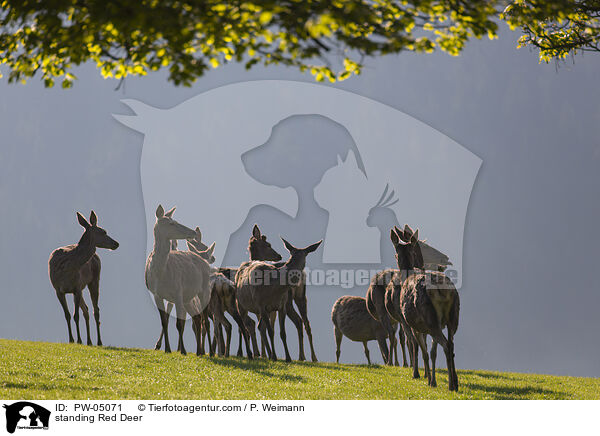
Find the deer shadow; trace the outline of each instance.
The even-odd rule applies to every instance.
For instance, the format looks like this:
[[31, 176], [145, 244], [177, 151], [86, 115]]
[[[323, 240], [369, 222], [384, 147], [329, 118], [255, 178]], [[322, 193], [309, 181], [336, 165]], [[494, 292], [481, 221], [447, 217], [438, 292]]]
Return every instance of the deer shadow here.
[[282, 381], [304, 382], [306, 379], [301, 376], [289, 374], [278, 374], [268, 370], [271, 366], [272, 362], [265, 359], [253, 359], [252, 361], [241, 358], [217, 358], [215, 357], [210, 359], [212, 363], [228, 368], [234, 368], [246, 371], [250, 371], [260, 375], [272, 378], [276, 378]]

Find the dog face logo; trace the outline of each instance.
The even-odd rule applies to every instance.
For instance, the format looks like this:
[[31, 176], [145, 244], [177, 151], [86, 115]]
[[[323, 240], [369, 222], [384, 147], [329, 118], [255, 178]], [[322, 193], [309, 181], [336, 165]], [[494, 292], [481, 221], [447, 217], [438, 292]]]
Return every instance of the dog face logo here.
[[48, 429], [50, 416], [50, 411], [43, 407], [31, 402], [22, 401], [8, 405], [4, 405], [6, 417], [6, 428], [9, 433], [14, 433], [17, 428], [22, 429]]
[[[247, 259], [247, 244], [255, 222], [269, 235], [281, 235], [299, 247], [324, 239], [323, 247], [307, 259], [310, 269], [378, 269], [396, 266], [395, 252], [390, 240], [390, 228], [407, 223], [428, 240], [421, 248], [427, 268], [447, 267], [457, 288], [461, 286], [463, 232], [470, 194], [482, 160], [435, 129], [389, 106], [337, 88], [291, 81], [268, 80], [237, 83], [210, 90], [169, 109], [159, 109], [135, 100], [122, 100], [136, 115], [112, 115], [121, 123], [144, 134], [141, 162], [141, 178], [147, 222], [147, 252], [153, 248], [154, 213], [157, 205], [165, 202], [177, 206], [178, 221], [192, 228], [198, 225], [209, 239], [216, 241], [215, 258], [219, 265], [238, 265]], [[274, 239], [274, 249], [282, 253], [283, 247]]]

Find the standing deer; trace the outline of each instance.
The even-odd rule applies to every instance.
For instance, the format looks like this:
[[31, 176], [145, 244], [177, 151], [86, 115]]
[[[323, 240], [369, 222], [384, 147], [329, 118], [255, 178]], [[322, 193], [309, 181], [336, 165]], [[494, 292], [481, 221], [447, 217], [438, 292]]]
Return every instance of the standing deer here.
[[[458, 391], [458, 380], [454, 362], [454, 346], [453, 337], [458, 327], [460, 302], [458, 293], [450, 279], [439, 271], [423, 271], [423, 260], [418, 241], [418, 230], [415, 231], [408, 242], [403, 240], [405, 234], [397, 226], [391, 230], [390, 237], [396, 251], [400, 271], [407, 276], [404, 280], [392, 280], [388, 286], [386, 297], [386, 307], [391, 316], [400, 322], [409, 336], [413, 348], [411, 353], [413, 369], [413, 377], [418, 378], [417, 354], [419, 346], [423, 354], [429, 385], [436, 387], [435, 364], [437, 353], [437, 344], [441, 344], [447, 360], [449, 391]], [[425, 335], [430, 335], [433, 339], [431, 354], [432, 366], [429, 372], [427, 349]], [[442, 332], [447, 327], [447, 338]]]
[[82, 293], [83, 289], [87, 286], [89, 290], [92, 302], [97, 330], [97, 345], [102, 345], [100, 330], [100, 313], [98, 304], [99, 292], [99, 283], [101, 267], [100, 259], [96, 252], [96, 248], [104, 248], [115, 250], [119, 247], [118, 242], [109, 237], [104, 229], [97, 226], [97, 217], [94, 211], [91, 211], [89, 222], [77, 211], [77, 217], [80, 224], [85, 230], [78, 243], [58, 248], [52, 252], [49, 258], [49, 277], [63, 310], [67, 324], [70, 343], [74, 342], [71, 328], [70, 315], [66, 300], [66, 294], [74, 294], [74, 311], [73, 318], [75, 323], [78, 343], [82, 343], [79, 327], [79, 309], [81, 308], [86, 323], [87, 345], [92, 345], [89, 326], [89, 312]]
[[[261, 261], [252, 261], [242, 264], [236, 273], [237, 303], [240, 314], [245, 317], [248, 311], [255, 313], [259, 319], [259, 328], [261, 335], [261, 342], [265, 344], [267, 353], [271, 359], [277, 360], [274, 344], [274, 330], [269, 318], [272, 312], [278, 312], [279, 318], [280, 336], [284, 346], [286, 361], [291, 361], [286, 339], [285, 322], [289, 294], [302, 280], [307, 255], [315, 251], [321, 244], [322, 240], [305, 248], [298, 249], [282, 238], [283, 243], [290, 254], [288, 261], [280, 265], [275, 265]], [[269, 336], [270, 344], [267, 339], [267, 331]]]
[[[252, 353], [250, 349], [248, 333], [243, 321], [237, 310], [236, 301], [236, 285], [222, 273], [215, 268], [211, 269], [210, 284], [211, 293], [208, 310], [213, 320], [215, 335], [215, 341], [218, 345], [219, 349], [219, 355], [229, 356], [231, 336], [231, 324], [225, 316], [225, 312], [229, 313], [237, 324], [240, 332], [240, 336], [245, 340], [247, 355], [252, 359]], [[205, 253], [199, 251], [190, 240], [188, 243], [188, 249], [193, 252], [200, 254]], [[222, 326], [224, 326], [226, 331], [226, 344], [223, 338]], [[208, 335], [209, 345], [212, 349], [216, 347], [210, 340], [210, 335]], [[240, 338], [240, 348], [242, 344], [242, 338]], [[204, 337], [204, 333], [201, 333], [203, 341]], [[207, 328], [206, 333], [210, 333]]]
[[[302, 271], [301, 281], [295, 286], [293, 286], [288, 297], [286, 308], [286, 314], [290, 319], [296, 328], [298, 336], [299, 354], [298, 361], [306, 361], [304, 350], [304, 330], [306, 330], [311, 351], [311, 357], [313, 362], [317, 361], [316, 354], [314, 348], [311, 328], [307, 313], [306, 280], [304, 271]], [[256, 224], [253, 229], [253, 235], [249, 242], [249, 248], [251, 260], [280, 260], [281, 256], [273, 250], [267, 240], [265, 235], [261, 235], [259, 228]], [[274, 328], [276, 313], [274, 312], [271, 316], [270, 322]], [[275, 253], [279, 259], [269, 259], [271, 251]], [[264, 344], [261, 345], [263, 357], [266, 351]], [[294, 308], [293, 303], [295, 303], [300, 313], [300, 316]], [[280, 266], [284, 263], [279, 263], [275, 266]]]
[[[336, 301], [332, 309], [331, 318], [334, 325], [334, 334], [336, 342], [336, 362], [339, 363], [341, 351], [341, 343], [344, 335], [350, 339], [350, 340], [363, 343], [365, 355], [370, 366], [371, 362], [367, 342], [371, 340], [377, 340], [384, 362], [388, 361], [387, 333], [380, 322], [375, 320], [367, 311], [365, 298], [356, 296], [343, 296]], [[396, 322], [393, 323], [395, 328]]]
[[[202, 323], [206, 323], [206, 307], [209, 301], [210, 293], [209, 283], [210, 267], [207, 261], [196, 254], [188, 251], [171, 251], [171, 240], [192, 239], [197, 235], [195, 231], [179, 223], [172, 218], [175, 208], [165, 212], [161, 204], [156, 211], [156, 222], [154, 226], [154, 246], [146, 261], [145, 276], [146, 286], [154, 296], [161, 321], [165, 345], [165, 352], [171, 352], [168, 336], [168, 314], [165, 310], [164, 300], [174, 303], [176, 309], [177, 319], [176, 325], [179, 335], [178, 348], [182, 354], [186, 354], [183, 340], [186, 312], [190, 314], [196, 326], [196, 331], [200, 332]], [[200, 348], [200, 335], [196, 334], [197, 354], [204, 353]]]
[[[273, 249], [266, 236], [262, 234], [257, 224], [255, 224], [252, 231], [252, 235], [249, 240], [248, 247], [249, 256], [251, 261], [271, 261], [276, 262], [281, 260], [281, 255]], [[244, 318], [245, 325], [250, 335], [255, 355], [259, 355], [258, 345], [256, 335], [256, 324], [247, 314]], [[221, 268], [218, 270], [227, 276], [226, 277], [235, 282], [235, 276], [238, 269], [226, 268]], [[237, 355], [242, 357], [242, 332], [240, 329], [239, 334], [239, 342]], [[291, 315], [292, 320], [300, 317]]]
[[[215, 263], [215, 258], [213, 255], [215, 246], [215, 242], [208, 248], [202, 241], [202, 235], [199, 227], [196, 227], [195, 232], [196, 234], [194, 238], [190, 240], [197, 249], [196, 253], [210, 264]], [[155, 346], [155, 350], [160, 350], [162, 344], [163, 334], [162, 327], [160, 334]], [[178, 240], [171, 240], [170, 249], [176, 251], [178, 247]], [[166, 312], [170, 317], [170, 315], [173, 307], [173, 303], [167, 301]], [[201, 347], [204, 347], [203, 343]], [[180, 351], [179, 349], [176, 351]]]

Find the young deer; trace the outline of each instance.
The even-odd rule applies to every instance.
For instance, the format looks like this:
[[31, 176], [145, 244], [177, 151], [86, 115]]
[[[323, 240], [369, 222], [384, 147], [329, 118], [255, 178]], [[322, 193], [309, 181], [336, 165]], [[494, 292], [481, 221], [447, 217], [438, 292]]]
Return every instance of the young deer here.
[[[179, 335], [178, 346], [182, 354], [186, 354], [183, 340], [186, 312], [190, 314], [196, 326], [196, 331], [200, 332], [202, 323], [206, 323], [206, 307], [209, 301], [210, 293], [209, 283], [210, 267], [206, 260], [194, 253], [187, 251], [171, 251], [171, 240], [190, 239], [195, 238], [195, 231], [179, 223], [172, 218], [175, 208], [165, 212], [160, 204], [156, 211], [156, 222], [154, 228], [154, 247], [147, 260], [145, 272], [146, 286], [154, 296], [161, 320], [165, 345], [165, 352], [171, 352], [168, 336], [168, 314], [165, 310], [164, 300], [174, 303], [177, 315], [177, 327]], [[197, 354], [202, 354], [199, 335], [197, 333]]]
[[[388, 361], [387, 333], [380, 322], [375, 320], [367, 311], [365, 298], [356, 296], [343, 296], [336, 301], [332, 309], [331, 318], [334, 325], [334, 334], [336, 342], [336, 362], [339, 363], [341, 351], [341, 343], [344, 335], [350, 339], [350, 340], [363, 343], [365, 355], [370, 366], [371, 362], [367, 342], [371, 340], [377, 340], [384, 362]], [[395, 329], [396, 322], [393, 323]]]
[[[404, 280], [392, 280], [388, 286], [386, 297], [386, 307], [391, 316], [400, 322], [409, 336], [412, 347], [411, 357], [413, 368], [413, 377], [418, 378], [418, 346], [421, 349], [430, 386], [436, 387], [435, 364], [438, 343], [442, 345], [446, 356], [448, 375], [449, 390], [458, 391], [458, 380], [454, 362], [454, 348], [453, 337], [457, 330], [459, 318], [459, 295], [450, 279], [441, 272], [433, 271], [423, 271], [423, 260], [418, 241], [418, 230], [414, 232], [409, 241], [404, 241], [402, 231], [396, 227], [391, 230], [390, 236], [396, 252], [400, 271], [407, 276]], [[432, 367], [430, 372], [425, 335], [432, 335], [433, 341], [431, 352]], [[446, 338], [442, 330], [446, 327], [448, 334]]]
[[[241, 265], [236, 274], [237, 300], [238, 311], [244, 318], [248, 311], [255, 313], [259, 319], [259, 328], [261, 335], [261, 340], [265, 345], [267, 353], [271, 359], [277, 360], [274, 344], [274, 330], [269, 318], [272, 312], [278, 312], [279, 318], [280, 336], [284, 346], [286, 361], [291, 361], [286, 339], [285, 320], [287, 309], [287, 303], [290, 291], [301, 282], [306, 261], [306, 256], [318, 248], [322, 240], [303, 249], [298, 249], [282, 238], [286, 248], [290, 253], [290, 258], [284, 264], [276, 265], [260, 261], [250, 261]], [[267, 339], [267, 331], [269, 336], [270, 344]]]
[[77, 217], [80, 224], [85, 230], [78, 243], [58, 248], [52, 252], [49, 258], [49, 277], [63, 310], [67, 324], [69, 337], [69, 342], [74, 342], [71, 328], [70, 315], [66, 300], [66, 294], [74, 294], [75, 308], [73, 318], [75, 323], [78, 343], [82, 343], [79, 327], [79, 309], [81, 308], [86, 323], [87, 345], [92, 345], [89, 327], [89, 312], [82, 293], [83, 289], [87, 286], [89, 290], [92, 302], [97, 330], [97, 345], [102, 345], [100, 330], [100, 315], [98, 303], [99, 293], [99, 283], [101, 267], [100, 259], [96, 252], [96, 248], [104, 248], [115, 250], [119, 247], [118, 242], [109, 237], [104, 229], [97, 226], [97, 217], [94, 211], [91, 211], [89, 223], [78, 211]]

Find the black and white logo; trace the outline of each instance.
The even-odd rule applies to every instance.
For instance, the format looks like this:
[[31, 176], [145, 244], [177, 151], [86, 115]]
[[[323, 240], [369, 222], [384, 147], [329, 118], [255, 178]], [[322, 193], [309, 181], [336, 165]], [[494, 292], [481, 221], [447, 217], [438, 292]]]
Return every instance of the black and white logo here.
[[8, 405], [4, 405], [6, 416], [6, 430], [10, 433], [14, 433], [16, 429], [48, 429], [50, 416], [51, 412], [43, 407], [31, 402], [22, 401]]

